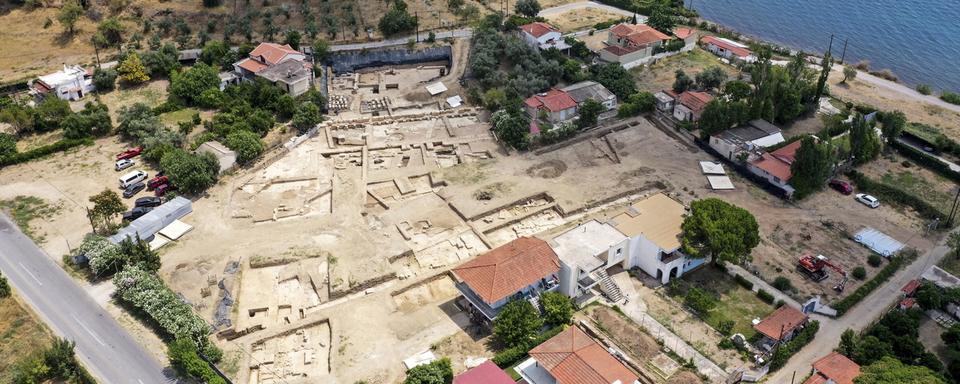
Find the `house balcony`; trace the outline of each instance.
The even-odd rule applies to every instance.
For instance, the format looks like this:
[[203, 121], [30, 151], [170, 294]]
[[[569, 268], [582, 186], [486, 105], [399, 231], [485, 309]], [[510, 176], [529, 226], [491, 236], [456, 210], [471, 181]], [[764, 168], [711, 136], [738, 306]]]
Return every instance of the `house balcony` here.
[[471, 304], [472, 309], [483, 315], [488, 321], [493, 321], [499, 313], [501, 308], [493, 308], [481, 298], [467, 285], [461, 282], [456, 284], [456, 287], [467, 301]]
[[587, 275], [581, 278], [578, 282], [579, 288], [583, 290], [588, 290], [595, 286], [600, 281], [593, 276]]

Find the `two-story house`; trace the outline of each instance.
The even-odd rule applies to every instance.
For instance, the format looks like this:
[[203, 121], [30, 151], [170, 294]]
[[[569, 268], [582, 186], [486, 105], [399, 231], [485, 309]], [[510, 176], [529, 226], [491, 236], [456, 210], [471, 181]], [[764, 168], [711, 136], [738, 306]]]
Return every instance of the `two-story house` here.
[[737, 127], [723, 131], [713, 135], [709, 139], [709, 146], [723, 156], [732, 161], [739, 161], [741, 156], [747, 161], [754, 160], [758, 153], [762, 153], [762, 149], [781, 143], [785, 141], [780, 128], [762, 119], [755, 119]]
[[632, 68], [646, 63], [654, 54], [654, 49], [672, 38], [671, 37], [645, 24], [637, 24], [621, 23], [609, 29], [605, 47], [599, 51], [600, 59], [607, 62], [618, 63], [625, 68]]
[[299, 96], [309, 90], [314, 78], [312, 67], [312, 63], [308, 61], [305, 54], [290, 47], [291, 46], [265, 42], [258, 45], [247, 57], [233, 64], [235, 74], [238, 79], [249, 81], [257, 77], [262, 78], [276, 85], [292, 96]]
[[546, 242], [540, 239], [528, 237], [521, 237], [481, 255], [453, 269], [452, 272], [456, 280], [456, 286], [462, 295], [462, 301], [476, 323], [490, 325], [505, 305], [512, 300], [535, 299], [544, 291], [553, 290], [558, 286], [559, 260], [556, 254]]
[[560, 30], [547, 23], [541, 22], [534, 22], [519, 26], [521, 39], [531, 46], [540, 50], [544, 50], [550, 48], [555, 48], [561, 51], [566, 51], [571, 47], [565, 41]]
[[577, 307], [581, 307], [597, 297], [595, 288], [599, 288], [612, 302], [620, 301], [620, 291], [608, 277], [607, 269], [619, 265], [626, 267], [630, 239], [611, 225], [594, 220], [589, 220], [554, 237], [550, 242], [551, 246], [560, 259], [559, 292], [573, 298]]
[[79, 65], [69, 66], [65, 65], [61, 71], [39, 77], [30, 83], [31, 94], [37, 99], [41, 99], [51, 94], [63, 100], [78, 100], [84, 97], [85, 94], [92, 92], [95, 88], [92, 81], [92, 71], [88, 71]]
[[530, 384], [640, 384], [639, 377], [625, 365], [606, 348], [577, 326], [572, 326], [530, 350], [528, 359], [517, 365], [514, 369], [522, 377], [524, 382]]
[[578, 103], [567, 92], [557, 89], [552, 89], [546, 92], [534, 95], [525, 100], [525, 105], [528, 113], [533, 120], [543, 119], [553, 124], [564, 122], [572, 119], [577, 116], [577, 109]]
[[792, 165], [795, 160], [797, 152], [802, 144], [802, 140], [797, 140], [771, 152], [762, 154], [757, 158], [747, 163], [747, 169], [752, 173], [766, 180], [783, 191], [787, 197], [791, 197], [795, 190], [789, 183], [792, 176]]

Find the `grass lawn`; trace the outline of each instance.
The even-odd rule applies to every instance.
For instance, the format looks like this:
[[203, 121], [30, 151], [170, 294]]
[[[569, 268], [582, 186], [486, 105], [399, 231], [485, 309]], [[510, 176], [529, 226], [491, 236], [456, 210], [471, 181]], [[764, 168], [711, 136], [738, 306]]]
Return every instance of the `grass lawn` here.
[[513, 380], [518, 381], [522, 378], [519, 373], [515, 370], [516, 367], [525, 361], [526, 361], [526, 358], [520, 360], [506, 369], [504, 369], [504, 370]]
[[881, 178], [882, 182], [899, 188], [935, 206], [943, 212], [949, 212], [953, 200], [953, 196], [935, 185], [923, 177], [909, 170], [892, 171], [888, 170]]
[[937, 138], [943, 135], [940, 129], [927, 125], [913, 122], [909, 122], [905, 127], [904, 130], [930, 143], [937, 143]]
[[7, 376], [12, 373], [10, 367], [17, 363], [19, 359], [34, 351], [47, 348], [52, 340], [51, 334], [22, 304], [12, 297], [0, 299], [0, 382], [5, 383], [11, 382], [12, 378]]
[[160, 120], [166, 125], [170, 127], [176, 128], [178, 123], [182, 121], [188, 121], [192, 120], [193, 115], [200, 112], [194, 108], [184, 108], [179, 110], [171, 112], [164, 113], [159, 116]]
[[686, 293], [690, 288], [695, 287], [707, 292], [716, 298], [716, 307], [705, 314], [701, 314], [702, 320], [717, 330], [721, 323], [728, 320], [734, 321], [733, 333], [740, 333], [749, 339], [755, 334], [751, 321], [755, 318], [763, 318], [772, 312], [776, 308], [759, 299], [755, 293], [739, 285], [726, 273], [710, 265], [683, 276], [667, 289], [667, 293], [676, 300], [682, 303]]
[[36, 218], [50, 217], [58, 212], [60, 208], [59, 206], [52, 206], [42, 199], [34, 196], [18, 196], [9, 200], [0, 200], [0, 210], [8, 212], [21, 231], [36, 242], [41, 243], [44, 241], [43, 236], [34, 233], [30, 226], [30, 222]]
[[639, 67], [629, 70], [634, 77], [638, 90], [643, 91], [656, 92], [671, 87], [675, 79], [675, 70], [684, 70], [689, 77], [694, 78], [696, 74], [709, 67], [718, 66], [722, 68], [728, 73], [729, 79], [735, 79], [737, 70], [729, 65], [722, 63], [718, 57], [700, 48], [694, 48], [693, 50], [663, 59], [652, 65]]

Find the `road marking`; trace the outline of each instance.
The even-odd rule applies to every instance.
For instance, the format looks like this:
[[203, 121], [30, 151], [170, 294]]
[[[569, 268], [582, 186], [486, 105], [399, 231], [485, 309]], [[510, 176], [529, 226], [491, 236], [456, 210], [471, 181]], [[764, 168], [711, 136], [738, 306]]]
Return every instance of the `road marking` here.
[[28, 274], [41, 286], [43, 285], [41, 281], [21, 262], [19, 264], [26, 273]]
[[71, 314], [71, 317], [87, 332], [100, 344], [105, 347], [107, 345], [93, 332], [82, 322], [73, 314]]

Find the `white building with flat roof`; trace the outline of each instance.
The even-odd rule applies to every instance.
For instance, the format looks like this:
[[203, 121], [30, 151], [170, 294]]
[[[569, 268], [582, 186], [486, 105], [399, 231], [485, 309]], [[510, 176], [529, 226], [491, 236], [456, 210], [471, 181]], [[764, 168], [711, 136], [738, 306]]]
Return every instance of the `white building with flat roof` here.
[[54, 94], [59, 98], [65, 100], [78, 100], [95, 89], [92, 79], [92, 73], [78, 65], [68, 66], [64, 65], [62, 70], [47, 75], [41, 76], [31, 82], [30, 86], [31, 94], [39, 98], [45, 97], [50, 94]]
[[550, 244], [560, 260], [559, 280], [560, 280], [559, 292], [575, 299], [578, 305], [584, 304], [595, 296], [591, 290], [608, 277], [604, 270], [619, 264], [623, 265], [627, 255], [629, 238], [608, 224], [602, 223], [596, 220], [590, 220], [553, 238]]

